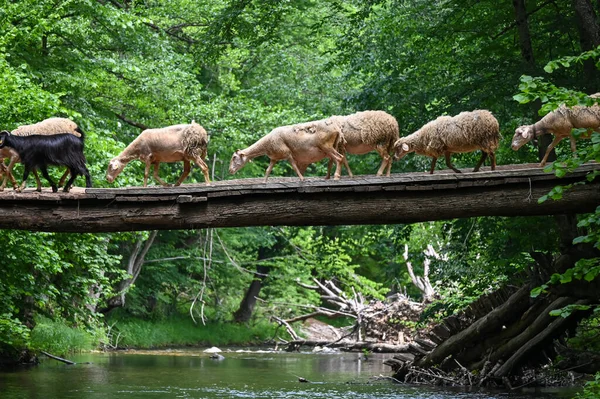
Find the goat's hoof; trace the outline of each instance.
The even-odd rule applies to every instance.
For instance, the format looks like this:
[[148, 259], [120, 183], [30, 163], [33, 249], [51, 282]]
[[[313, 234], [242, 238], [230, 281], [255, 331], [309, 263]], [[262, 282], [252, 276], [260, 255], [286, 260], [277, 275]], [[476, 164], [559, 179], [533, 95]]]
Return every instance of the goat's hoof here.
[[53, 193], [57, 193], [58, 192], [58, 188], [56, 186], [52, 186], [52, 191]]
[[66, 187], [64, 187], [62, 191], [66, 193], [70, 192], [70, 188]]

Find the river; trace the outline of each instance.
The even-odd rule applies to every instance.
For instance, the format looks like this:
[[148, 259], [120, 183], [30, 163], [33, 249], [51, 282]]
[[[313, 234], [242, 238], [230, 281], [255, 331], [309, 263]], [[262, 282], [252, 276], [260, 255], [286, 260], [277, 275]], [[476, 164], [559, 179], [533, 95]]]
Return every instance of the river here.
[[[197, 348], [187, 350], [133, 351], [110, 353], [86, 353], [69, 357], [79, 364], [67, 365], [45, 357], [39, 366], [13, 372], [0, 372], [0, 399], [25, 398], [210, 398], [324, 398], [329, 399], [406, 398], [448, 399], [453, 398], [476, 399], [508, 398], [519, 399], [542, 398], [571, 398], [573, 393], [563, 390], [532, 390], [516, 393], [481, 391], [467, 392], [455, 389], [445, 389], [397, 384], [387, 379], [376, 379], [380, 376], [390, 376], [390, 368], [382, 363], [385, 358], [392, 355], [372, 354], [366, 361], [360, 353], [274, 353], [223, 351], [223, 360], [214, 360]], [[299, 382], [299, 377], [306, 379], [308, 383]]]

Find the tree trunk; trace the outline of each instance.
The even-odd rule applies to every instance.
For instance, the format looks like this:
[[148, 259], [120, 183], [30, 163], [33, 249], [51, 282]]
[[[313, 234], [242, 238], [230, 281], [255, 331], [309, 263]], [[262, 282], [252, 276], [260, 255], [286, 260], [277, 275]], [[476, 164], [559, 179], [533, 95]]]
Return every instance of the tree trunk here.
[[128, 288], [136, 282], [145, 260], [145, 257], [152, 245], [159, 231], [153, 230], [147, 240], [139, 238], [128, 260], [127, 273], [132, 277], [120, 281], [115, 291], [117, 294], [107, 300], [106, 306], [97, 311], [105, 314], [118, 307], [123, 307], [125, 304], [125, 295]]
[[[247, 322], [251, 319], [257, 300], [257, 298], [263, 286], [264, 281], [268, 276], [270, 270], [270, 266], [263, 265], [259, 263], [256, 269], [256, 276], [252, 281], [244, 297], [241, 302], [238, 310], [234, 314], [234, 321], [238, 323], [243, 323]], [[271, 247], [261, 246], [258, 251], [257, 261], [261, 261], [278, 254], [284, 248], [284, 242], [281, 237], [276, 236], [276, 243]]]
[[[265, 280], [270, 270], [270, 267], [262, 265], [258, 265], [256, 269], [256, 276], [252, 281], [238, 309], [234, 314], [234, 321], [238, 323], [243, 323], [247, 322], [251, 319], [257, 300], [259, 294]], [[261, 251], [265, 248], [259, 248], [259, 260], [265, 258], [261, 258]]]
[[525, 0], [513, 0], [513, 4], [515, 12], [515, 19], [518, 30], [520, 47], [522, 56], [528, 67], [532, 71], [535, 67], [535, 61], [529, 28], [528, 24], [527, 13], [525, 2]]
[[[600, 45], [600, 26], [597, 20], [593, 6], [590, 0], [573, 0], [573, 5], [576, 17], [576, 25], [579, 29], [581, 50], [586, 51], [592, 50]], [[597, 92], [600, 87], [598, 83], [599, 77], [598, 70], [593, 59], [584, 61], [585, 88], [589, 94]]]

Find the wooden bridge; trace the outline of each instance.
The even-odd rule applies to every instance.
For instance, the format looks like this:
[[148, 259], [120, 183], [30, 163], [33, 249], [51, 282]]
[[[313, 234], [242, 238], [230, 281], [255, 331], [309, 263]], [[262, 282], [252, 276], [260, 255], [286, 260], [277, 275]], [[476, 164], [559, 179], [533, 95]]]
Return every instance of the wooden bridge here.
[[273, 225], [317, 225], [394, 224], [479, 216], [518, 216], [592, 212], [600, 203], [600, 177], [590, 183], [572, 186], [559, 201], [549, 200], [539, 205], [537, 200], [557, 185], [565, 185], [583, 181], [590, 171], [600, 171], [600, 164], [592, 163], [581, 167], [573, 173], [561, 179], [543, 171], [535, 164], [501, 166], [495, 171], [457, 173], [437, 170], [433, 176], [426, 173], [407, 173], [395, 174], [390, 177], [360, 176], [354, 178], [344, 177], [338, 181], [314, 177], [301, 182], [297, 177], [272, 178], [265, 184], [262, 179], [247, 179], [220, 181], [208, 186], [201, 184], [189, 184], [178, 187], [147, 187], [74, 189], [69, 193], [53, 193], [46, 188], [40, 193], [28, 189], [21, 194], [11, 190], [0, 193], [0, 228], [60, 232], [104, 232], [167, 229], [187, 229]]

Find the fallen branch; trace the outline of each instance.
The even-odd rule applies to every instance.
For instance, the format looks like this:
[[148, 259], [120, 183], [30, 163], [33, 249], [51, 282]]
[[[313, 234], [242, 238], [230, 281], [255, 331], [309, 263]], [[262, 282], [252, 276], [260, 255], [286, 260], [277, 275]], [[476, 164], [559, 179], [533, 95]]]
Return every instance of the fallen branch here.
[[70, 360], [59, 357], [48, 353], [44, 351], [39, 351], [43, 354], [48, 357], [58, 361], [62, 362], [66, 364], [73, 365], [77, 364], [77, 363]]

